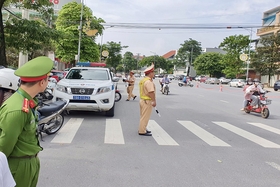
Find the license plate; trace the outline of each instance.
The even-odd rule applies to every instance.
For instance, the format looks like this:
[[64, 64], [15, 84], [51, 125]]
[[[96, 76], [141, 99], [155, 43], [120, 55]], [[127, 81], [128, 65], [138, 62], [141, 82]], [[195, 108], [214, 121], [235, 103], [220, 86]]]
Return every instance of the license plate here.
[[76, 100], [90, 100], [90, 96], [73, 96], [73, 99]]

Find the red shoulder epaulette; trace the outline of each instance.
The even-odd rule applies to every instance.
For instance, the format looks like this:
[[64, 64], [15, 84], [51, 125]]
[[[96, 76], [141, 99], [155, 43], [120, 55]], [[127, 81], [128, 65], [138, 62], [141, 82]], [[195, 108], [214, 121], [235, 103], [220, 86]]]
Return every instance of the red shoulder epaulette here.
[[24, 98], [22, 110], [23, 112], [28, 113], [29, 111], [29, 100], [26, 98]]

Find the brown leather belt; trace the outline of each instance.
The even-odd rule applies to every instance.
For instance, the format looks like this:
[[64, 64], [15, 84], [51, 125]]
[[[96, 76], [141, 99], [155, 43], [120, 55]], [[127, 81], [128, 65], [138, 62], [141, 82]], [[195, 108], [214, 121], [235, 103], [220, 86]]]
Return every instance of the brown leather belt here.
[[128, 86], [133, 86], [135, 84], [128, 84]]
[[15, 156], [9, 156], [8, 158], [22, 159], [29, 159], [37, 157], [38, 154], [34, 154], [36, 155], [29, 155], [17, 157]]

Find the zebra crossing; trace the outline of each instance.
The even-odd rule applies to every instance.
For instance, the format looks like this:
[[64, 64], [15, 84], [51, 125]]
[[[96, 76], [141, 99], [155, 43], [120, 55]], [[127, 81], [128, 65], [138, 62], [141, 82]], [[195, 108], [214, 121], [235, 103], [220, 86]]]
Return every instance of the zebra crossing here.
[[[214, 135], [192, 121], [177, 120], [176, 123], [194, 135], [195, 135], [195, 138], [204, 142], [210, 146], [217, 147], [230, 147], [234, 146], [230, 144], [221, 138]], [[211, 124], [215, 125], [219, 128], [221, 128], [232, 134], [236, 135], [246, 141], [252, 142], [262, 147], [267, 148], [280, 148], [280, 145], [276, 143], [254, 134], [241, 128], [235, 126], [227, 122], [217, 121], [212, 121]], [[105, 123], [104, 144], [124, 144], [130, 140], [125, 140], [125, 135], [123, 132], [121, 121], [120, 119], [105, 119]], [[54, 137], [51, 141], [51, 143], [60, 144], [71, 144], [76, 134], [83, 122], [84, 118], [71, 118]], [[151, 129], [153, 135], [152, 137], [157, 144], [161, 146], [180, 146], [176, 137], [172, 137], [167, 131], [154, 120], [149, 120], [148, 126], [150, 131]], [[266, 131], [275, 135], [280, 135], [280, 129], [275, 128], [262, 123], [258, 123], [246, 122], [250, 125]]]

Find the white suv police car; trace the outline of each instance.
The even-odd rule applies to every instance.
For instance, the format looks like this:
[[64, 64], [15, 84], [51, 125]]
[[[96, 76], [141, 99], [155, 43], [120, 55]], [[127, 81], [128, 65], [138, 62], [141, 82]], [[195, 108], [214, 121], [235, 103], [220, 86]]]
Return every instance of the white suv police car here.
[[58, 82], [56, 88], [54, 92], [54, 100], [64, 99], [68, 99], [70, 100], [69, 104], [66, 109], [67, 111], [73, 110], [94, 111], [101, 112], [105, 111], [105, 115], [110, 117], [114, 117], [115, 93], [115, 83], [120, 79], [116, 77], [113, 77], [108, 68], [90, 67], [72, 67], [69, 71], [65, 77]]

